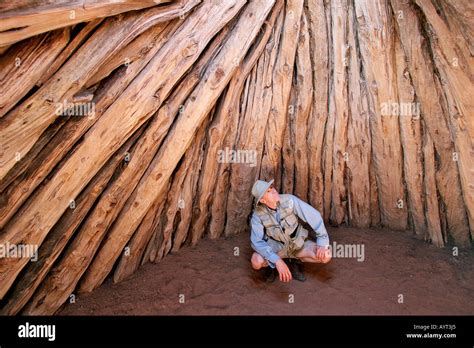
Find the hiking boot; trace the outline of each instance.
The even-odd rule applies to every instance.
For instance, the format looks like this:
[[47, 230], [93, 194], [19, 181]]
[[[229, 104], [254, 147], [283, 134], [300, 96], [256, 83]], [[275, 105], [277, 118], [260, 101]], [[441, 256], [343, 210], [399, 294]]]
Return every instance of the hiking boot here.
[[296, 259], [288, 259], [287, 263], [293, 279], [303, 282], [307, 279], [306, 278], [302, 270], [302, 262]]
[[270, 267], [270, 266], [263, 268], [263, 278], [265, 282], [272, 283], [275, 281], [276, 277], [276, 269]]

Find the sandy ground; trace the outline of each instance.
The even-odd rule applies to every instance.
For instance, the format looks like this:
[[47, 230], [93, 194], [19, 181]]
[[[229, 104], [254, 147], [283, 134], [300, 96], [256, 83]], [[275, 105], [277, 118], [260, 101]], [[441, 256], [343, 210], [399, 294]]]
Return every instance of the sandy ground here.
[[[362, 263], [355, 258], [334, 258], [328, 265], [304, 264], [307, 282], [292, 281], [288, 283], [275, 282], [270, 284], [262, 281], [260, 273], [251, 269], [249, 261], [252, 252], [247, 234], [215, 241], [204, 239], [194, 248], [184, 246], [178, 254], [169, 255], [159, 263], [145, 265], [125, 281], [115, 285], [109, 278], [99, 289], [89, 294], [78, 294], [75, 304], [67, 304], [59, 314], [64, 315], [327, 315], [380, 315], [384, 314], [417, 315], [474, 315], [474, 255], [472, 251], [460, 251], [459, 256], [453, 256], [451, 248], [439, 249], [422, 241], [417, 240], [406, 233], [387, 230], [365, 230], [349, 228], [329, 228], [331, 242], [346, 244], [364, 244], [365, 259]], [[234, 256], [235, 247], [239, 247], [240, 255]]]

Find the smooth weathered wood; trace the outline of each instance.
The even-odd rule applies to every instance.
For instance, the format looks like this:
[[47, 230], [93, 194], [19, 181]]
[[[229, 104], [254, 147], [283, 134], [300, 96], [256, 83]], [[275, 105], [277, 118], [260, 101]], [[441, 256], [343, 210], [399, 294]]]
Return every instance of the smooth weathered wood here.
[[[109, 243], [104, 244], [88, 269], [82, 282], [82, 289], [91, 291], [102, 283], [112, 267], [118, 255], [117, 251], [121, 250], [130, 237], [130, 232], [136, 228], [136, 221], [142, 218], [150, 206], [150, 202], [163, 193], [164, 184], [169, 178], [177, 163], [191, 143], [193, 136], [236, 70], [236, 66], [232, 60], [235, 56], [240, 62], [253, 41], [272, 7], [274, 2], [270, 0], [264, 3], [250, 3], [245, 9], [218, 55], [211, 63], [202, 79], [191, 95], [184, 106], [184, 111], [179, 117], [174, 128], [170, 131], [162, 147], [138, 185], [137, 189], [125, 206], [121, 214], [116, 220], [109, 233]], [[244, 3], [236, 2], [231, 4], [227, 15], [222, 13], [222, 6], [211, 4], [209, 8], [201, 7], [210, 15], [214, 9], [219, 12], [218, 19], [227, 22], [236, 14]], [[220, 25], [219, 21], [212, 21], [216, 26]], [[133, 216], [133, 219], [124, 217]]]
[[41, 3], [37, 2], [31, 5], [21, 6], [18, 4], [13, 8], [5, 8], [0, 13], [0, 46], [8, 45], [32, 36], [56, 29], [99, 18], [116, 15], [124, 12], [142, 9], [153, 6], [159, 3], [165, 3], [170, 1], [164, 0], [153, 1], [149, 0], [138, 1], [138, 0], [121, 2], [102, 0], [97, 1], [89, 0], [74, 0], [67, 2], [58, 2], [54, 5], [48, 1]]

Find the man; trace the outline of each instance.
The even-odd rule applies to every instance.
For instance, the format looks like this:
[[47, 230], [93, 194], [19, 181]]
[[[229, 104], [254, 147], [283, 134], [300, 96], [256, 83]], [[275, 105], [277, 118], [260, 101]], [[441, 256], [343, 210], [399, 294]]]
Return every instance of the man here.
[[[273, 282], [276, 276], [275, 267], [279, 274], [280, 281], [288, 282], [293, 278], [303, 282], [305, 278], [299, 267], [300, 262], [327, 263], [331, 260], [331, 253], [329, 247], [329, 238], [320, 213], [308, 204], [291, 194], [279, 194], [272, 185], [274, 180], [268, 182], [257, 180], [252, 189], [252, 194], [256, 199], [256, 205], [251, 220], [251, 246], [255, 250], [250, 261], [254, 270], [259, 270], [265, 267], [266, 281]], [[307, 239], [308, 233], [299, 222], [298, 218], [309, 224], [316, 234], [316, 243]], [[288, 259], [288, 266], [283, 259]]]

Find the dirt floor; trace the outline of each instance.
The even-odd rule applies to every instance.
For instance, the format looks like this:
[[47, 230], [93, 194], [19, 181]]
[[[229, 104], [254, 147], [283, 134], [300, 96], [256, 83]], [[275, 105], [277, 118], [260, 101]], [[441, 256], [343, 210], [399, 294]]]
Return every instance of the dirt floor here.
[[[439, 249], [422, 241], [417, 240], [406, 233], [387, 230], [365, 230], [349, 228], [329, 228], [331, 243], [364, 245], [365, 259], [361, 262], [354, 258], [334, 258], [328, 265], [304, 264], [307, 282], [292, 281], [288, 283], [263, 283], [259, 272], [252, 270], [249, 262], [252, 251], [250, 247], [248, 234], [215, 241], [204, 239], [194, 248], [184, 246], [178, 254], [169, 255], [158, 264], [147, 264], [125, 281], [115, 285], [109, 278], [99, 289], [89, 294], [79, 294], [76, 298], [76, 303], [66, 305], [59, 315], [348, 315], [352, 314], [367, 315], [459, 315], [474, 314], [474, 255], [472, 251], [460, 251], [458, 256], [453, 256], [451, 248]], [[240, 255], [234, 257], [235, 247], [239, 247]]]

